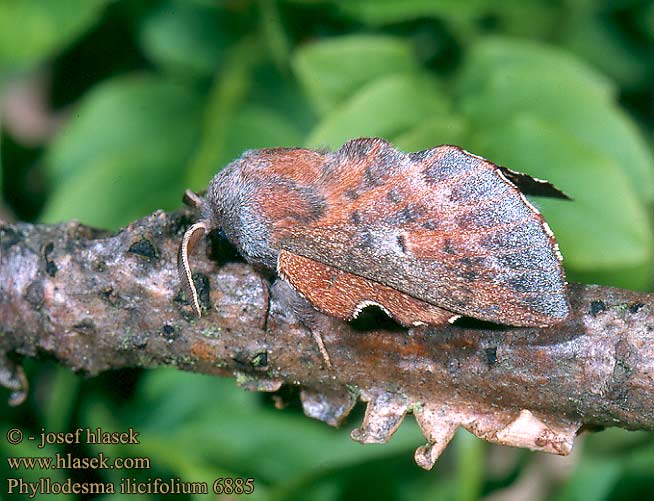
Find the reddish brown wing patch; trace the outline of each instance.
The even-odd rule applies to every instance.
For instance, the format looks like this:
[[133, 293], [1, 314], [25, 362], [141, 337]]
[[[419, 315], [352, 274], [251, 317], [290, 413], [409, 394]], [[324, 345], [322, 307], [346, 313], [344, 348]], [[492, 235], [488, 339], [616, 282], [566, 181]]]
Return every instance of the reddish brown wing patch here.
[[445, 323], [458, 315], [402, 293], [390, 287], [289, 252], [281, 251], [278, 260], [278, 273], [303, 295], [319, 310], [332, 316], [346, 320], [350, 320], [356, 317], [365, 306], [378, 305], [402, 325], [407, 326], [424, 324], [433, 325]]
[[443, 146], [412, 154], [402, 154], [385, 141], [377, 139], [359, 139], [348, 143], [328, 158], [319, 185], [329, 203], [321, 215], [309, 225], [279, 225], [274, 229], [279, 248], [384, 285], [424, 302], [461, 314], [508, 325], [549, 325], [565, 319], [569, 312], [564, 274], [554, 237], [539, 213], [495, 165], [453, 146]]
[[296, 148], [272, 148], [251, 151], [243, 157], [251, 166], [255, 166], [262, 171], [256, 175], [260, 176], [260, 183], [266, 187], [249, 195], [248, 202], [257, 206], [257, 210], [271, 220], [277, 221], [281, 224], [309, 224], [322, 216], [327, 202], [318, 188], [320, 176], [324, 173], [322, 167], [325, 161], [324, 154], [312, 150]]

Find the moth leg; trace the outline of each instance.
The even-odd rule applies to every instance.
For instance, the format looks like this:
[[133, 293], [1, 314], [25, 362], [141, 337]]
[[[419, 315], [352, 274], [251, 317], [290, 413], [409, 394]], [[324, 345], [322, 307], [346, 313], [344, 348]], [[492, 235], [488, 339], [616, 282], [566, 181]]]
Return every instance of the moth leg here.
[[327, 367], [331, 368], [332, 364], [330, 359], [329, 354], [325, 347], [322, 337], [318, 331], [311, 329], [312, 336], [316, 342]]
[[290, 285], [303, 295], [315, 308], [329, 315], [345, 320], [352, 320], [367, 306], [376, 305], [383, 309], [387, 314], [406, 327], [422, 325], [441, 325], [455, 320], [459, 315], [415, 298], [390, 287], [365, 278], [287, 251], [281, 251], [278, 260], [278, 272], [281, 277], [288, 281]]
[[273, 294], [280, 298], [282, 298], [297, 320], [310, 332], [316, 343], [324, 361], [327, 367], [331, 368], [332, 364], [329, 354], [325, 346], [324, 341], [320, 333], [330, 328], [329, 322], [334, 320], [326, 317], [315, 309], [308, 300], [301, 295], [289, 285], [287, 281], [282, 279], [276, 281], [273, 287]]
[[331, 368], [332, 366], [331, 360], [328, 352], [325, 346], [323, 338], [321, 334], [320, 323], [317, 317], [320, 315], [307, 300], [294, 291], [297, 297], [296, 301], [292, 304], [292, 308], [296, 317], [311, 333], [316, 343], [324, 361], [327, 367]]
[[179, 247], [177, 261], [178, 273], [181, 284], [192, 307], [197, 316], [201, 318], [201, 310], [197, 291], [193, 281], [189, 261], [189, 256], [195, 248], [208, 229], [208, 221], [199, 221], [188, 228], [185, 232]]

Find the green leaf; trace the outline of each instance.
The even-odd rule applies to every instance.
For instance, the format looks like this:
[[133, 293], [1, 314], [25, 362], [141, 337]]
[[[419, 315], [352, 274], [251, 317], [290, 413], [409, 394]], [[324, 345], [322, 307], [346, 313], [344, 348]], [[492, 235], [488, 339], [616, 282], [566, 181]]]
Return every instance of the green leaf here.
[[566, 83], [575, 82], [588, 93], [606, 99], [615, 93], [615, 88], [609, 79], [596, 72], [586, 64], [572, 55], [551, 46], [526, 40], [497, 37], [486, 37], [481, 39], [469, 50], [463, 70], [457, 85], [458, 95], [465, 96], [473, 94], [486, 86], [490, 78], [496, 75], [508, 75], [499, 77], [510, 81], [513, 74], [531, 74], [543, 76]]
[[554, 498], [559, 501], [603, 501], [611, 498], [610, 495], [613, 487], [621, 474], [622, 467], [617, 459], [609, 459], [597, 460], [587, 457], [578, 467], [560, 494]]
[[572, 202], [549, 199], [538, 199], [537, 203], [557, 236], [567, 266], [582, 271], [641, 265], [648, 262], [653, 252], [653, 232], [650, 219], [644, 205], [640, 203], [621, 167], [610, 157], [585, 145], [555, 124], [524, 114], [508, 120], [505, 125], [480, 132], [476, 138], [477, 151], [492, 161], [551, 181], [572, 197]]
[[486, 0], [470, 0], [466, 1], [454, 0], [406, 0], [402, 1], [392, 0], [350, 0], [343, 2], [337, 0], [332, 2], [344, 13], [368, 24], [379, 25], [402, 22], [417, 19], [423, 17], [442, 17], [450, 20], [467, 19], [479, 13], [485, 5]]
[[140, 42], [146, 55], [166, 70], [185, 76], [192, 75], [206, 76], [214, 73], [224, 58], [228, 47], [236, 40], [233, 25], [224, 10], [213, 7], [169, 1], [160, 6], [145, 20], [140, 33]]
[[217, 74], [209, 94], [203, 114], [203, 121], [201, 125], [201, 140], [189, 163], [187, 180], [187, 184], [193, 189], [204, 189], [211, 178], [223, 165], [224, 153], [231, 124], [247, 97], [252, 85], [252, 73], [256, 65], [260, 60], [260, 45], [249, 39], [231, 47], [223, 71]]
[[197, 120], [201, 100], [185, 87], [164, 79], [148, 75], [132, 75], [106, 81], [86, 95], [78, 105], [73, 116], [49, 147], [46, 160], [49, 171], [56, 183], [86, 168], [87, 164], [96, 158], [106, 157], [127, 150], [154, 150], [170, 148], [170, 144], [187, 144], [197, 136], [197, 126], [193, 125]]
[[290, 61], [290, 42], [283, 24], [282, 16], [280, 12], [279, 3], [277, 0], [258, 0], [257, 3], [261, 18], [261, 32], [270, 56], [281, 71], [285, 72], [288, 68]]
[[436, 83], [431, 79], [416, 75], [391, 75], [377, 80], [367, 85], [322, 120], [311, 134], [306, 143], [310, 146], [335, 148], [352, 138], [366, 136], [378, 136], [391, 140], [395, 137], [418, 125], [425, 119], [447, 114], [447, 101]]
[[368, 25], [377, 26], [406, 22], [426, 18], [434, 18], [446, 21], [449, 30], [463, 40], [474, 38], [480, 30], [481, 21], [490, 18], [495, 21], [502, 32], [523, 37], [540, 38], [550, 36], [561, 15], [560, 7], [537, 0], [506, 0], [499, 2], [492, 0], [370, 0], [350, 0], [346, 1], [332, 0], [333, 5], [346, 15]]
[[486, 449], [486, 444], [482, 440], [461, 428], [456, 434], [454, 438], [454, 443], [456, 447], [457, 459], [457, 481], [458, 491], [456, 497], [457, 501], [474, 501], [480, 499], [484, 476], [484, 452]]
[[646, 38], [650, 44], [654, 43], [654, 30], [652, 30], [652, 26], [654, 26], [654, 2], [643, 2], [637, 12], [636, 17], [637, 28], [640, 33], [640, 35]]
[[181, 195], [183, 191], [183, 176], [178, 172], [180, 163], [173, 164], [169, 156], [164, 152], [158, 154], [140, 150], [132, 150], [98, 158], [88, 164], [86, 172], [72, 177], [57, 185], [47, 203], [41, 218], [44, 223], [56, 223], [75, 219], [92, 226], [115, 229], [158, 209], [170, 210], [180, 205]]
[[573, 269], [568, 275], [568, 280], [579, 283], [606, 285], [639, 291], [650, 292], [654, 289], [654, 278], [651, 273], [654, 265], [654, 256], [651, 256], [650, 260], [636, 265], [612, 268], [609, 270], [583, 270]]
[[50, 56], [67, 45], [97, 21], [107, 0], [0, 0], [0, 74], [27, 68]]
[[385, 75], [416, 71], [418, 66], [411, 45], [405, 40], [387, 36], [351, 35], [329, 39], [306, 45], [295, 52], [292, 62], [296, 74], [305, 91], [319, 113], [324, 115], [364, 85]]
[[227, 132], [225, 149], [223, 150], [222, 159], [216, 167], [221, 167], [230, 161], [240, 156], [245, 150], [274, 147], [292, 147], [301, 145], [303, 141], [303, 133], [297, 126], [284, 115], [270, 109], [255, 105], [249, 105], [240, 109]]
[[654, 437], [650, 432], [644, 431], [627, 430], [615, 427], [603, 429], [601, 433], [589, 434], [584, 442], [583, 447], [585, 452], [599, 459], [617, 457], [615, 456], [639, 455], [640, 450], [644, 452], [648, 451], [651, 456], [650, 461], [654, 460]]
[[551, 39], [553, 32], [560, 30], [561, 17], [567, 15], [566, 10], [555, 3], [539, 0], [504, 0], [500, 2], [493, 0], [483, 0], [487, 10], [483, 13], [489, 18], [494, 19], [500, 31], [507, 35], [516, 36], [522, 39], [530, 38], [535, 39]]
[[635, 125], [616, 104], [601, 100], [585, 91], [583, 87], [571, 83], [566, 85], [552, 80], [547, 75], [515, 74], [508, 78], [498, 75], [493, 76], [486, 89], [465, 99], [462, 104], [463, 111], [478, 128], [493, 128], [506, 122], [507, 118], [521, 114], [528, 114], [555, 124], [587, 146], [613, 159], [628, 176], [634, 188], [643, 201], [654, 201], [654, 171], [650, 152]]
[[[138, 398], [134, 398], [132, 411], [147, 420], [148, 426], [154, 430], [164, 431], [168, 429], [175, 429], [187, 421], [200, 416], [211, 416], [218, 408], [238, 408], [245, 412], [255, 412], [259, 406], [256, 398], [253, 394], [237, 388], [232, 379], [222, 378], [207, 375], [183, 373], [171, 368], [162, 368], [154, 373], [148, 374], [140, 380], [138, 391]], [[207, 395], [214, 395], [220, 398], [207, 401]]]
[[567, 31], [563, 36], [562, 45], [591, 63], [618, 82], [621, 86], [634, 89], [640, 85], [647, 85], [648, 71], [647, 65], [643, 63], [649, 55], [641, 52], [638, 47], [631, 43], [616, 26], [601, 18], [593, 16], [594, 17], [581, 17], [578, 22], [569, 27]]
[[172, 208], [178, 205], [183, 188], [183, 166], [199, 136], [198, 126], [201, 100], [186, 88], [163, 79], [150, 76], [130, 76], [107, 82], [86, 96], [71, 120], [51, 145], [47, 153], [47, 166], [52, 177], [53, 191], [42, 216], [43, 221], [52, 222], [77, 218], [88, 224], [114, 228], [157, 208]]
[[428, 117], [412, 128], [394, 138], [394, 145], [401, 150], [407, 152], [412, 152], [430, 148], [443, 144], [465, 144], [468, 130], [466, 121], [460, 116], [453, 114], [445, 114], [433, 117]]
[[526, 114], [540, 118], [564, 130], [587, 146], [613, 159], [629, 177], [634, 188], [644, 202], [654, 202], [654, 173], [650, 151], [636, 126], [611, 98], [610, 86], [603, 84], [604, 80], [589, 69], [578, 71], [580, 65], [563, 53], [548, 49], [544, 50], [532, 44], [534, 57], [522, 60], [530, 53], [522, 45], [503, 42], [495, 45], [492, 41], [481, 47], [471, 59], [460, 82], [461, 95], [460, 104], [465, 114], [477, 129], [490, 129], [500, 126], [516, 114]]
[[47, 400], [43, 402], [43, 422], [48, 423], [53, 429], [60, 430], [67, 430], [71, 425], [71, 419], [74, 413], [76, 403], [79, 396], [79, 388], [81, 381], [80, 377], [69, 370], [62, 367], [49, 367], [46, 369], [46, 378], [40, 383], [49, 396]]

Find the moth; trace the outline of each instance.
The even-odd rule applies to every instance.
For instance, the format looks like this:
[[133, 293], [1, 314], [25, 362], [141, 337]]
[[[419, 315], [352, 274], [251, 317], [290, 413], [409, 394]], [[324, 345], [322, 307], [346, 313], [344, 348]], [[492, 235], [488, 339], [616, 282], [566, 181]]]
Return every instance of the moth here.
[[570, 313], [562, 260], [554, 235], [538, 210], [526, 200], [524, 194], [569, 198], [550, 183], [499, 166], [455, 146], [445, 145], [413, 153], [402, 153], [380, 138], [353, 139], [332, 153], [299, 148], [274, 148], [248, 151], [220, 171], [211, 181], [205, 198], [187, 191], [187, 198], [201, 210], [202, 218], [187, 230], [180, 245], [178, 260], [179, 279], [198, 317], [202, 312], [191, 274], [189, 254], [207, 231], [219, 227], [247, 262], [260, 269], [274, 272], [319, 311], [344, 320], [352, 320], [368, 305], [377, 305], [403, 326], [440, 325], [464, 316], [512, 326], [547, 326], [563, 321]]

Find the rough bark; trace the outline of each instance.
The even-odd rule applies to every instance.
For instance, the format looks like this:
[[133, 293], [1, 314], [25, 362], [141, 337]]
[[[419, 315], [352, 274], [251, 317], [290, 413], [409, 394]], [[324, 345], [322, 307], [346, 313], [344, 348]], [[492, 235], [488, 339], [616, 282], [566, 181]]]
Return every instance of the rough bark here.
[[180, 290], [175, 264], [177, 248], [184, 229], [194, 219], [190, 211], [157, 212], [114, 234], [71, 223], [56, 225], [0, 224], [0, 382], [14, 390], [13, 403], [21, 401], [26, 382], [16, 359], [49, 355], [71, 369], [91, 375], [113, 368], [171, 365], [187, 371], [236, 376], [238, 383], [251, 390], [275, 391], [283, 384], [300, 385], [305, 414], [338, 426], [359, 398], [369, 403], [363, 423], [351, 436], [364, 443], [387, 441], [409, 411], [414, 413], [428, 441], [415, 452], [418, 464], [429, 469], [460, 425], [488, 441], [567, 455], [579, 429], [610, 426], [654, 431], [654, 295], [598, 286], [571, 284], [570, 291], [573, 313], [568, 321], [551, 328], [507, 328], [466, 322], [441, 328], [400, 329], [386, 322], [385, 328], [364, 329], [321, 315], [317, 324], [334, 366], [327, 368], [310, 333], [297, 321], [288, 303], [289, 290], [285, 283], [262, 276], [241, 262], [220, 263], [211, 258], [224, 252], [204, 243], [205, 255], [194, 258], [195, 279], [205, 311], [201, 320], [195, 319]]

